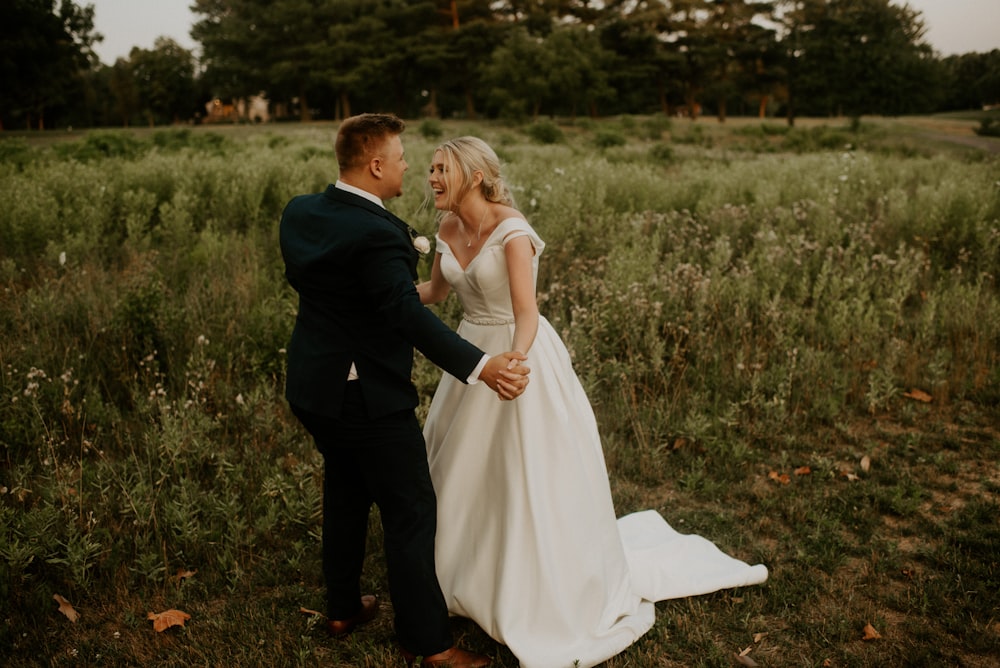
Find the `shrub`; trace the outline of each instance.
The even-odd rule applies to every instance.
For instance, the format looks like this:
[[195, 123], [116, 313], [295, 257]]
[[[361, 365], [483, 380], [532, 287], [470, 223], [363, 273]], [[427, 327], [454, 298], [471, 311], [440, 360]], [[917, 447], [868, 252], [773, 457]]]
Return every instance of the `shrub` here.
[[142, 142], [130, 133], [106, 131], [95, 131], [87, 134], [82, 144], [76, 145], [76, 153], [66, 157], [74, 157], [82, 161], [95, 160], [99, 158], [112, 157], [134, 158], [144, 152], [144, 148]]
[[672, 120], [667, 116], [661, 113], [658, 113], [645, 120], [643, 124], [647, 138], [656, 141], [662, 139], [663, 134], [670, 131], [672, 127]]
[[627, 143], [625, 137], [615, 131], [605, 130], [597, 133], [594, 139], [595, 145], [600, 149], [604, 149], [619, 146], [623, 146]]
[[439, 120], [427, 118], [423, 120], [419, 126], [418, 131], [423, 138], [429, 140], [436, 140], [443, 135], [443, 129]]
[[980, 127], [976, 128], [975, 131], [977, 135], [984, 136], [1000, 137], [1000, 121], [994, 118], [983, 118], [980, 122]]
[[20, 138], [0, 139], [0, 164], [9, 164], [15, 166], [18, 170], [22, 169], [34, 159], [35, 155], [29, 148], [26, 141]]
[[672, 147], [668, 144], [660, 142], [650, 147], [648, 154], [652, 161], [656, 162], [669, 163], [674, 159], [674, 152]]
[[163, 149], [176, 151], [189, 145], [191, 138], [191, 130], [186, 128], [180, 129], [158, 130], [152, 135], [152, 142], [154, 146]]
[[552, 144], [564, 142], [564, 136], [562, 130], [556, 125], [549, 121], [541, 121], [529, 125], [525, 130], [526, 134], [536, 142], [543, 144]]

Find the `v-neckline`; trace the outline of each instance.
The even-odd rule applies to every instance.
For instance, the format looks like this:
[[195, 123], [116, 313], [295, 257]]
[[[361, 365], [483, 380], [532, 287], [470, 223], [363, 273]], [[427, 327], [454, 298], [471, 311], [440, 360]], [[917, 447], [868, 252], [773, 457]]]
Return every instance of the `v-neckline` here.
[[488, 235], [487, 238], [474, 256], [470, 259], [468, 263], [463, 267], [453, 249], [447, 241], [442, 240], [448, 246], [452, 256], [455, 260], [460, 269], [463, 274], [467, 273], [468, 269], [478, 258], [485, 249], [495, 233], [509, 218], [505, 218], [498, 223]]

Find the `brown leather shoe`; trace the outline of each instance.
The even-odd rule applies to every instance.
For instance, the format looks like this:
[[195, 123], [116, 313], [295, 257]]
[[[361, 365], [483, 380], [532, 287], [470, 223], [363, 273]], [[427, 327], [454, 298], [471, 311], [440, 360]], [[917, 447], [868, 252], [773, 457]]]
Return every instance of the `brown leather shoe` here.
[[[455, 646], [440, 653], [424, 657], [419, 666], [427, 668], [484, 668], [490, 665], [491, 659], [485, 656], [473, 653]], [[417, 656], [403, 649], [403, 654], [408, 666], [413, 666]]]
[[343, 620], [327, 620], [327, 632], [333, 637], [342, 637], [348, 635], [357, 627], [371, 621], [377, 615], [378, 609], [377, 600], [375, 596], [371, 595], [365, 595], [361, 597], [361, 608], [357, 614], [350, 618]]

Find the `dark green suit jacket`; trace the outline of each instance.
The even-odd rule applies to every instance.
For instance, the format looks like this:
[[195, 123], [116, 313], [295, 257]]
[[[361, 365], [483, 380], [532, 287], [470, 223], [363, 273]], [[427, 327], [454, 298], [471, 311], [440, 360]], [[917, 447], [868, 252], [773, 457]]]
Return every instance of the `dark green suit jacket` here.
[[287, 204], [280, 223], [280, 244], [289, 283], [299, 293], [299, 308], [287, 355], [286, 399], [294, 406], [319, 415], [339, 417], [347, 376], [352, 362], [356, 365], [369, 419], [417, 407], [418, 394], [411, 380], [414, 347], [444, 370], [465, 382], [485, 353], [463, 339], [421, 304], [415, 286], [418, 253], [412, 245], [413, 231], [398, 217], [364, 198], [330, 186], [322, 193], [298, 196]]

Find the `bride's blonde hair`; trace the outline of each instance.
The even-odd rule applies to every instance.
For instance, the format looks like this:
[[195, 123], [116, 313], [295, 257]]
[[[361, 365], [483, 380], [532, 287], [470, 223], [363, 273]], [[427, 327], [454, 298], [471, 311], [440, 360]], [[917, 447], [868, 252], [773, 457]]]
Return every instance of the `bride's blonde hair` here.
[[444, 153], [445, 164], [453, 176], [452, 186], [455, 190], [449, 194], [450, 206], [456, 205], [472, 190], [475, 171], [481, 172], [483, 176], [479, 188], [486, 201], [504, 204], [511, 207], [515, 207], [514, 199], [501, 174], [501, 166], [500, 161], [494, 150], [485, 141], [473, 136], [464, 136], [441, 143], [435, 150]]

